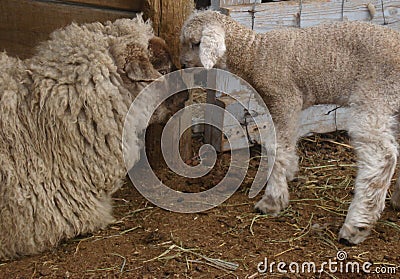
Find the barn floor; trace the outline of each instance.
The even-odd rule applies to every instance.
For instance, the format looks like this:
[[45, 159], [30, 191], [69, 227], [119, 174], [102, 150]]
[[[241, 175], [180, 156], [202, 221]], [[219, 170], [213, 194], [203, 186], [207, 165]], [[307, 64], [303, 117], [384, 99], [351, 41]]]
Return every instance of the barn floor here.
[[[299, 274], [290, 273], [288, 265], [295, 271], [297, 263], [301, 270], [303, 262], [316, 262], [317, 273], [307, 272], [307, 265], [301, 277], [310, 278], [400, 278], [400, 213], [393, 210], [388, 202], [383, 215], [369, 239], [359, 246], [346, 247], [338, 243], [337, 234], [343, 222], [352, 194], [354, 178], [356, 170], [353, 152], [345, 133], [333, 133], [321, 136], [312, 136], [302, 140], [299, 145], [301, 168], [295, 181], [290, 183], [291, 195], [291, 206], [277, 217], [263, 216], [253, 212], [253, 206], [258, 199], [249, 199], [247, 195], [257, 163], [255, 158], [242, 186], [228, 201], [209, 211], [197, 214], [180, 214], [164, 211], [147, 202], [129, 183], [115, 195], [115, 216], [118, 221], [105, 230], [64, 242], [57, 248], [41, 255], [23, 258], [12, 262], [0, 263], [0, 278], [233, 278], [290, 278], [300, 278]], [[195, 179], [190, 181], [185, 178], [177, 177], [165, 169], [159, 171], [159, 176], [165, 181], [171, 181], [182, 190], [202, 191], [219, 182], [229, 165], [229, 154], [221, 154], [217, 165], [207, 179]], [[266, 257], [269, 265], [273, 262], [285, 261], [287, 274], [278, 273], [276, 264], [272, 266], [273, 273], [267, 272], [263, 274], [257, 272], [257, 263], [264, 262]], [[345, 273], [347, 262], [360, 263], [371, 262], [370, 273]], [[333, 273], [326, 264], [322, 273], [318, 272], [322, 262], [338, 262], [332, 266]], [[340, 261], [336, 256], [343, 257], [343, 253], [336, 255], [341, 249], [347, 252], [347, 260]], [[393, 274], [379, 274], [374, 271], [385, 271]], [[252, 155], [258, 155], [255, 147]]]

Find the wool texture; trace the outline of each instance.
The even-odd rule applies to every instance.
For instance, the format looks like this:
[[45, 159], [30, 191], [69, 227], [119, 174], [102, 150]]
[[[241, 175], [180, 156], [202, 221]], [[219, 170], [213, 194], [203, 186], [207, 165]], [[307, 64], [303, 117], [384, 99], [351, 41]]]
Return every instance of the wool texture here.
[[[287, 179], [292, 179], [297, 168], [297, 158], [295, 154], [299, 121], [301, 111], [311, 106], [321, 104], [335, 104], [347, 107], [352, 115], [348, 130], [358, 157], [358, 174], [355, 184], [355, 195], [339, 237], [343, 243], [358, 244], [366, 238], [382, 212], [388, 187], [396, 165], [398, 152], [395, 133], [397, 125], [396, 115], [400, 107], [400, 33], [386, 27], [362, 22], [343, 22], [326, 24], [302, 29], [296, 28], [281, 29], [259, 34], [240, 24], [231, 18], [218, 12], [208, 10], [196, 12], [184, 23], [181, 35], [182, 52], [181, 63], [187, 67], [203, 66], [209, 69], [213, 67], [226, 69], [243, 78], [253, 86], [262, 97], [270, 112], [275, 125], [277, 144], [276, 160], [262, 200], [256, 204], [256, 209], [264, 213], [276, 214], [287, 206], [289, 202]], [[392, 204], [399, 208], [400, 200], [400, 181], [392, 197]]]
[[[111, 195], [122, 186], [127, 172], [122, 155], [122, 135], [124, 120], [133, 99], [149, 82], [161, 76], [150, 60], [162, 60], [169, 65], [157, 65], [165, 70], [171, 65], [168, 57], [160, 58], [156, 51], [149, 51], [149, 41], [155, 38], [151, 25], [139, 16], [134, 19], [119, 19], [114, 22], [85, 24], [81, 25], [73, 24], [52, 33], [49, 40], [40, 44], [34, 56], [24, 61], [10, 57], [5, 53], [0, 53], [0, 253], [0, 260], [10, 259], [20, 256], [38, 253], [55, 246], [62, 240], [101, 229], [113, 222]], [[141, 134], [148, 124], [145, 120], [151, 112], [147, 110], [155, 101], [149, 95], [147, 101], [134, 115], [142, 126], [134, 128], [133, 134]], [[152, 47], [164, 51], [161, 55], [168, 56], [164, 42], [157, 39]], [[160, 120], [165, 113], [162, 108], [154, 121]], [[134, 156], [133, 163], [139, 159], [139, 150]], [[141, 146], [138, 140], [137, 149]]]

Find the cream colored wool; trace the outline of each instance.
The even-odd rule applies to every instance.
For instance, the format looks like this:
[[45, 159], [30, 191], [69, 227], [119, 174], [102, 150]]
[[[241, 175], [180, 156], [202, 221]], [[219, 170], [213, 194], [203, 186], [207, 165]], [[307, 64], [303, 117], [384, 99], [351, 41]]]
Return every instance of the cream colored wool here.
[[[161, 76], [149, 61], [158, 53], [149, 51], [149, 40], [155, 38], [150, 24], [139, 17], [133, 20], [123, 19], [104, 24], [96, 23], [79, 26], [74, 24], [52, 33], [49, 40], [41, 44], [33, 58], [23, 61], [0, 52], [0, 261], [40, 252], [56, 245], [62, 240], [103, 228], [113, 221], [111, 196], [123, 183], [126, 173], [121, 151], [123, 123], [132, 100], [148, 82]], [[139, 135], [146, 127], [146, 119], [154, 102], [154, 97], [150, 96], [140, 111], [134, 111], [140, 125], [134, 132]], [[161, 108], [152, 120], [159, 121], [165, 117], [165, 108]], [[139, 151], [136, 151], [133, 163], [139, 159]], [[169, 66], [162, 65], [164, 70]], [[141, 146], [138, 140], [137, 149]]]
[[[278, 145], [275, 164], [263, 198], [255, 207], [262, 212], [275, 214], [286, 207], [289, 202], [289, 195], [287, 181], [293, 178], [297, 168], [298, 160], [295, 151], [300, 112], [307, 107], [318, 104], [336, 104], [348, 107], [352, 115], [348, 130], [358, 157], [358, 173], [355, 184], [355, 196], [350, 206], [346, 220], [339, 234], [339, 239], [345, 244], [357, 244], [365, 239], [376, 222], [384, 208], [386, 194], [396, 165], [398, 153], [395, 133], [396, 119], [400, 104], [400, 34], [388, 28], [367, 23], [355, 22], [342, 22], [301, 29], [294, 28], [271, 31], [263, 34], [258, 34], [241, 25], [230, 18], [214, 11], [195, 12], [184, 24], [181, 35], [182, 51], [181, 63], [187, 67], [202, 66], [208, 69], [214, 67], [227, 69], [245, 79], [259, 92], [269, 109], [276, 127]], [[400, 207], [400, 181], [396, 186], [392, 200], [393, 206]]]

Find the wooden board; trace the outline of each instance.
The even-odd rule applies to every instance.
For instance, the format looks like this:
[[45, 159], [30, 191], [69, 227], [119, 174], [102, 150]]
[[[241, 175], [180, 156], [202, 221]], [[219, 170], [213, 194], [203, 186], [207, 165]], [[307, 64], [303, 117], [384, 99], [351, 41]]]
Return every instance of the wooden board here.
[[182, 0], [146, 0], [143, 6], [144, 17], [151, 19], [155, 33], [166, 41], [170, 49], [173, 61], [176, 66], [180, 68], [179, 54], [180, 52], [180, 43], [179, 39], [181, 28], [184, 22], [194, 9], [194, 1]]
[[[388, 27], [400, 30], [400, 0], [387, 1], [383, 1], [384, 7], [382, 11], [382, 0], [370, 0], [372, 1], [359, 0], [345, 1], [342, 14], [342, 0], [320, 0], [318, 1], [303, 1], [300, 12], [300, 1], [290, 1], [266, 3], [261, 4], [239, 5], [226, 6], [221, 8], [223, 11], [239, 22], [258, 32], [265, 32], [269, 30], [286, 27], [306, 27], [328, 22], [346, 20], [350, 20], [370, 21], [377, 24], [387, 24]], [[366, 4], [371, 4], [369, 10]]]
[[[194, 9], [194, 1], [182, 0], [145, 0], [143, 6], [144, 17], [151, 19], [156, 34], [164, 39], [168, 45], [170, 50], [173, 62], [177, 68], [180, 68], [179, 56], [180, 52], [179, 34], [184, 21], [190, 15]], [[171, 141], [172, 144], [169, 148], [173, 153], [176, 147], [185, 162], [192, 157], [192, 148], [191, 140], [192, 136], [190, 128], [179, 138], [178, 134], [174, 135], [175, 141]], [[184, 126], [190, 126], [191, 122], [191, 114], [187, 111], [181, 119], [179, 125]], [[191, 100], [189, 100], [186, 105], [191, 104]], [[173, 143], [178, 143], [178, 146], [173, 145]], [[158, 156], [162, 157], [161, 152]]]
[[56, 1], [59, 2], [69, 2], [74, 3], [91, 5], [95, 6], [111, 8], [120, 10], [137, 11], [137, 12], [142, 10], [143, 1], [139, 0], [115, 0], [111, 1], [107, 0], [69, 0], [67, 1]]
[[259, 0], [211, 0], [211, 5], [213, 8], [217, 8], [229, 6], [236, 5], [242, 5], [249, 4], [260, 3], [263, 1]]
[[166, 166], [165, 160], [162, 158], [164, 157], [159, 155], [162, 154], [161, 147], [161, 137], [163, 129], [163, 125], [157, 124], [152, 124], [146, 129], [145, 142], [145, 150], [149, 163], [152, 168], [153, 169], [157, 169], [162, 168]]
[[54, 2], [31, 1], [25, 0], [1, 0], [0, 11], [0, 51], [6, 50], [9, 54], [25, 58], [29, 57], [34, 53], [34, 48], [39, 42], [47, 39], [49, 33], [56, 29], [67, 25], [73, 22], [81, 23], [88, 22], [113, 20], [124, 17], [135, 17], [135, 12], [120, 11], [108, 9], [92, 8], [73, 5], [67, 5]]
[[[186, 129], [181, 127], [191, 127], [192, 121], [192, 114], [189, 112], [185, 112], [179, 120], [179, 129], [180, 133], [183, 133], [181, 137], [176, 139], [179, 145], [178, 150], [181, 157], [185, 162], [193, 157], [192, 142], [192, 133], [191, 129]], [[189, 106], [193, 101], [189, 99], [185, 104], [185, 106]], [[189, 95], [191, 95], [190, 91], [189, 90]]]
[[[245, 123], [247, 134], [245, 138], [239, 130], [243, 127], [239, 127], [233, 123], [224, 115], [208, 112], [213, 121], [217, 121], [219, 123], [223, 123], [223, 127], [222, 131], [216, 129], [212, 129], [210, 134], [205, 133], [205, 141], [213, 145], [218, 152], [241, 149], [261, 143], [260, 136], [261, 129], [267, 132], [272, 130], [271, 123], [262, 121], [266, 117], [262, 117], [268, 113], [254, 98], [251, 98], [249, 92], [238, 92], [234, 98], [241, 99], [241, 103], [246, 103], [250, 106], [247, 108], [242, 107], [239, 103], [231, 97], [226, 95], [216, 99], [215, 104], [223, 108], [227, 112], [224, 114], [230, 113], [236, 117], [240, 123]], [[347, 125], [350, 116], [348, 108], [338, 108], [334, 105], [317, 105], [302, 111], [300, 121], [298, 133], [298, 137], [303, 137], [315, 133], [323, 133], [332, 132], [338, 130], [347, 130]], [[263, 127], [259, 127], [255, 123], [263, 123]], [[246, 115], [245, 111], [251, 113]], [[250, 97], [249, 101], [244, 100]]]

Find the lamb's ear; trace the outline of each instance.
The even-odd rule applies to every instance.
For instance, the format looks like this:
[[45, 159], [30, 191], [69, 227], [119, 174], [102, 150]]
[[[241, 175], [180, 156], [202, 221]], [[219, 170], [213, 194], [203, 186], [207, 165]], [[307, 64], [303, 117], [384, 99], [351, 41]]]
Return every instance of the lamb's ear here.
[[217, 25], [209, 25], [211, 26], [206, 26], [203, 30], [200, 45], [199, 55], [201, 62], [206, 69], [211, 69], [224, 54], [226, 50], [225, 39], [225, 32], [221, 26]]

